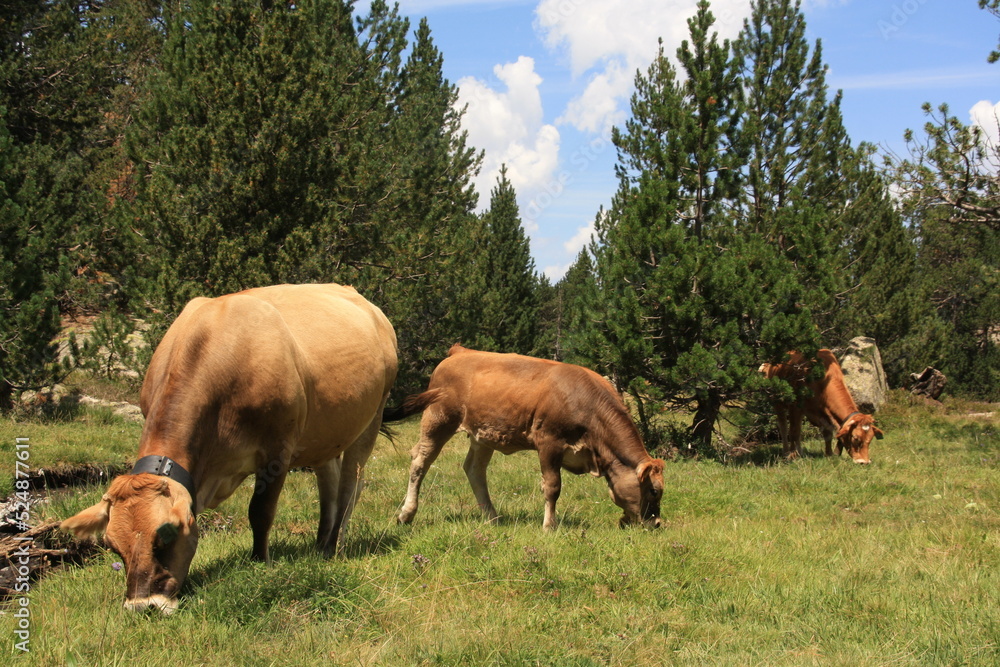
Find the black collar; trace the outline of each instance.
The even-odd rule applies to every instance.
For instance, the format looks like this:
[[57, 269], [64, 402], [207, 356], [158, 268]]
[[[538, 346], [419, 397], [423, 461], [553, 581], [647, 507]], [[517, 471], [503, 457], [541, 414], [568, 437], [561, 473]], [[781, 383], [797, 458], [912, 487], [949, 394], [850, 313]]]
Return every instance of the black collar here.
[[131, 470], [130, 474], [148, 473], [169, 478], [181, 484], [189, 493], [191, 497], [191, 505], [194, 509], [196, 502], [196, 491], [193, 476], [179, 464], [165, 456], [151, 455], [140, 458]]
[[851, 413], [843, 420], [842, 421], [842, 425], [841, 427], [849, 421], [850, 421], [853, 416], [863, 414], [863, 413], [859, 411], [856, 411]]

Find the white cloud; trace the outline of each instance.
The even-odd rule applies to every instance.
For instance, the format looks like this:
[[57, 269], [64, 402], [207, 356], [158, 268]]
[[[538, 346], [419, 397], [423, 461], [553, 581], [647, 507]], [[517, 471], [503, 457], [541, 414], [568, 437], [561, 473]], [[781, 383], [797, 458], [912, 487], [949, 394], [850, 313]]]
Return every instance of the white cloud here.
[[579, 228], [574, 236], [564, 243], [564, 248], [566, 252], [575, 258], [583, 248], [587, 246], [591, 241], [595, 232], [595, 224], [593, 220], [587, 225]]
[[[487, 83], [473, 77], [459, 79], [458, 107], [467, 106], [462, 127], [468, 131], [470, 144], [485, 151], [483, 167], [474, 184], [480, 195], [480, 209], [488, 208], [490, 192], [495, 185], [501, 165], [506, 164], [508, 178], [517, 192], [519, 202], [529, 202], [552, 178], [558, 163], [560, 137], [558, 129], [550, 124], [543, 124], [543, 110], [539, 89], [542, 79], [534, 70], [534, 59], [522, 55], [516, 62], [494, 66], [494, 73], [507, 90], [502, 91], [494, 90]], [[534, 231], [526, 222], [526, 232]]]
[[630, 93], [633, 82], [633, 74], [616, 61], [610, 61], [604, 71], [593, 76], [582, 94], [570, 101], [564, 114], [556, 121], [560, 124], [567, 123], [582, 131], [610, 136], [612, 126], [623, 124], [627, 116], [618, 103]]
[[[622, 104], [629, 92], [636, 69], [644, 70], [657, 54], [658, 38], [663, 38], [666, 52], [671, 56], [689, 33], [686, 21], [696, 13], [698, 0], [541, 0], [536, 10], [536, 27], [549, 49], [565, 49], [574, 77], [595, 70], [583, 94], [571, 101], [561, 120], [583, 131], [602, 132], [623, 118]], [[735, 37], [742, 26], [743, 18], [749, 14], [749, 4], [743, 0], [716, 0], [711, 7], [716, 20], [715, 29], [722, 39]]]
[[981, 100], [970, 109], [970, 119], [972, 124], [982, 129], [985, 141], [980, 167], [988, 173], [996, 175], [1000, 173], [1000, 103], [996, 103], [986, 100]]
[[981, 128], [992, 146], [1000, 146], [1000, 102], [996, 103], [986, 100], [982, 100], [973, 106], [970, 111], [970, 119], [971, 123]]
[[542, 272], [552, 284], [558, 283], [572, 265], [572, 262], [569, 263], [556, 265], [550, 265], [545, 267]]
[[560, 264], [546, 265], [542, 272], [552, 283], [556, 283], [563, 278], [568, 270], [575, 262], [581, 250], [589, 245], [595, 232], [594, 222], [592, 221], [585, 226], [578, 228], [574, 236], [563, 244], [565, 255], [569, 257], [570, 261]]

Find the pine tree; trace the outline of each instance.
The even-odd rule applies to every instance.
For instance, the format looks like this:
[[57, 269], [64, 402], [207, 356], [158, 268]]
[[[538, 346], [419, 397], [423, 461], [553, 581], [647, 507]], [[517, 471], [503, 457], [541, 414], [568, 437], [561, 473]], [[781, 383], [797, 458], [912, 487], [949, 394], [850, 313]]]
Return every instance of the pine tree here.
[[[734, 47], [744, 62], [747, 104], [743, 129], [750, 152], [745, 184], [748, 223], [793, 264], [801, 290], [796, 299], [811, 314], [821, 331], [831, 327], [836, 305], [835, 296], [846, 290], [840, 269], [848, 262], [842, 257], [837, 259], [843, 230], [839, 223], [845, 204], [844, 174], [855, 169], [856, 158], [842, 124], [839, 93], [829, 103], [820, 41], [810, 51], [800, 0], [762, 0], [752, 3], [752, 13]], [[817, 334], [799, 342], [811, 347], [821, 343]]]
[[912, 227], [907, 225], [889, 191], [885, 176], [866, 160], [859, 172], [844, 179], [851, 187], [848, 197], [850, 203], [845, 208], [842, 223], [845, 232], [843, 238], [847, 251], [847, 263], [842, 271], [849, 290], [839, 298], [840, 305], [835, 314], [833, 327], [827, 334], [828, 340], [845, 342], [859, 335], [870, 336], [878, 342], [889, 386], [903, 386], [917, 361], [914, 357], [916, 350], [910, 335], [916, 324], [930, 313], [929, 302], [923, 292], [917, 265], [917, 248]]
[[536, 293], [537, 279], [528, 241], [522, 226], [514, 189], [507, 177], [506, 166], [502, 166], [496, 187], [492, 190], [489, 209], [482, 215], [482, 223], [478, 233], [474, 237], [474, 250], [469, 258], [470, 276], [464, 300], [466, 307], [463, 314], [472, 328], [468, 333], [473, 347], [485, 350], [531, 354], [535, 348], [538, 305]]
[[619, 152], [619, 189], [608, 215], [598, 219], [598, 271], [610, 365], [620, 387], [634, 395], [644, 434], [655, 442], [653, 415], [662, 403], [690, 410], [694, 416], [687, 436], [696, 447], [709, 449], [723, 405], [767, 386], [756, 369], [762, 361], [778, 359], [791, 349], [814, 350], [820, 345], [820, 327], [832, 328], [847, 255], [840, 243], [849, 200], [841, 175], [859, 163], [840, 122], [839, 97], [828, 103], [819, 46], [810, 54], [798, 3], [776, 0], [754, 3], [752, 14], [736, 44], [720, 43], [712, 31], [714, 20], [707, 2], [699, 2], [697, 14], [689, 22], [691, 38], [676, 53], [684, 75], [680, 77], [662, 51], [645, 76], [637, 77], [630, 122], [613, 136]]
[[125, 141], [129, 188], [113, 208], [120, 226], [140, 231], [140, 273], [132, 290], [163, 313], [176, 313], [187, 299], [276, 282], [338, 282], [350, 284], [385, 310], [396, 326], [400, 349], [400, 392], [417, 387], [460, 334], [453, 315], [465, 272], [463, 248], [469, 241], [476, 196], [470, 182], [482, 157], [466, 145], [455, 88], [443, 77], [443, 59], [424, 20], [416, 31], [412, 49], [406, 39], [410, 23], [382, 0], [375, 0], [365, 16], [352, 17], [352, 3], [314, 0], [289, 4], [197, 0], [164, 8], [165, 34], [157, 71], [146, 81]]
[[600, 333], [599, 312], [599, 293], [592, 254], [585, 248], [580, 251], [576, 259], [556, 286], [560, 307], [559, 325], [555, 342], [555, 359], [607, 372], [606, 363], [607, 355], [602, 349], [604, 338]]
[[563, 319], [565, 314], [564, 295], [557, 285], [553, 285], [547, 275], [539, 274], [535, 292], [538, 306], [535, 341], [531, 356], [556, 360], [560, 360], [559, 355], [560, 351], [559, 346], [564, 324]]
[[[39, 387], [53, 379], [52, 367], [55, 357], [55, 350], [51, 342], [58, 330], [59, 318], [52, 277], [47, 271], [55, 263], [60, 265], [60, 258], [52, 256], [43, 232], [33, 225], [28, 215], [30, 208], [17, 202], [25, 195], [41, 195], [29, 182], [19, 187], [9, 179], [20, 171], [16, 162], [19, 152], [9, 134], [6, 123], [0, 123], [0, 412], [12, 408], [15, 394], [25, 389]], [[0, 118], [6, 121], [6, 109], [0, 105]]]
[[380, 75], [392, 66], [404, 45], [393, 40], [399, 20], [393, 15], [382, 16], [378, 29], [393, 31], [384, 44], [374, 35], [363, 49], [357, 40], [349, 5], [341, 2], [305, 2], [271, 7], [240, 2], [198, 0], [169, 9], [160, 71], [153, 77], [127, 140], [131, 162], [136, 166], [136, 198], [120, 211], [139, 226], [147, 245], [149, 278], [160, 283], [158, 302], [172, 312], [191, 296], [221, 294], [260, 284], [338, 279], [350, 283], [371, 264], [379, 264], [382, 235], [373, 215], [391, 172], [381, 147], [389, 111]]
[[598, 216], [598, 272], [605, 302], [604, 315], [613, 371], [621, 388], [636, 396], [641, 426], [647, 439], [654, 441], [652, 411], [662, 400], [695, 411], [691, 434], [701, 444], [708, 444], [723, 401], [742, 384], [739, 363], [746, 355], [746, 335], [741, 336], [741, 298], [748, 285], [746, 248], [734, 246], [732, 213], [742, 153], [737, 126], [743, 104], [738, 61], [733, 59], [728, 41], [720, 44], [711, 30], [715, 19], [703, 1], [689, 23], [691, 42], [684, 41], [677, 54], [686, 78], [681, 79], [661, 48], [646, 76], [637, 76], [631, 116], [624, 132], [615, 130], [612, 138], [619, 152], [619, 188], [608, 216]]
[[456, 108], [457, 90], [443, 76], [443, 57], [435, 45], [426, 19], [416, 29], [414, 45], [400, 73], [395, 116], [389, 129], [392, 137], [385, 149], [393, 153], [396, 172], [389, 194], [379, 214], [389, 252], [390, 280], [375, 281], [368, 290], [394, 323], [401, 352], [398, 387], [401, 394], [421, 386], [452, 343], [461, 339], [462, 327], [453, 314], [461, 312], [458, 302], [465, 283], [467, 252], [462, 252], [468, 240], [469, 228], [477, 224], [474, 214], [477, 196], [470, 182], [482, 159], [466, 142], [466, 134], [461, 128], [461, 110]]
[[54, 339], [59, 329], [60, 307], [74, 307], [77, 282], [72, 279], [71, 268], [81, 275], [89, 257], [78, 253], [79, 242], [99, 223], [101, 195], [90, 176], [99, 160], [101, 105], [111, 85], [102, 52], [87, 35], [93, 12], [87, 3], [24, 1], [6, 5], [0, 12], [0, 218], [0, 409], [10, 408], [15, 392], [49, 385], [58, 377]]
[[911, 157], [895, 163], [895, 174], [907, 216], [917, 238], [917, 282], [932, 310], [915, 323], [907, 339], [908, 361], [913, 373], [930, 364], [945, 373], [953, 390], [989, 399], [1000, 396], [1000, 349], [995, 332], [1000, 316], [1000, 283], [997, 276], [1000, 265], [1000, 179], [997, 168], [1000, 163], [1000, 151], [979, 128], [966, 125], [950, 114], [947, 105], [940, 105], [937, 116], [928, 104], [923, 107], [930, 119], [924, 126], [925, 137], [918, 139], [911, 130], [905, 134]]

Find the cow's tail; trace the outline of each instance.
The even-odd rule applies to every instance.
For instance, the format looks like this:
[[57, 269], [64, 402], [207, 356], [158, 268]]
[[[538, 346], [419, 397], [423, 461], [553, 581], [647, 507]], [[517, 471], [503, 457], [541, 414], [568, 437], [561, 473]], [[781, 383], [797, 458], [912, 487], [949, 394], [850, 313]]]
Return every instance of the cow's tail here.
[[394, 407], [385, 407], [382, 419], [383, 423], [390, 423], [400, 421], [415, 414], [422, 412], [433, 403], [437, 400], [441, 393], [441, 389], [431, 389], [421, 393], [408, 396], [401, 405]]

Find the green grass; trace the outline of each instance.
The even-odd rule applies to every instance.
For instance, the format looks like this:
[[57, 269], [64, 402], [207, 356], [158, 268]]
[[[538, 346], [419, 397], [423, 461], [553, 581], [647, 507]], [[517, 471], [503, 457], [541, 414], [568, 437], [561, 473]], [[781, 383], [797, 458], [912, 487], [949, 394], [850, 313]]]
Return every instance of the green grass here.
[[[879, 418], [887, 437], [874, 445], [871, 467], [810, 455], [796, 462], [759, 465], [687, 460], [667, 465], [662, 530], [618, 529], [618, 515], [602, 480], [565, 474], [558, 531], [544, 534], [537, 458], [527, 453], [495, 457], [490, 470], [491, 491], [503, 519], [496, 525], [483, 524], [460, 465], [466, 450], [463, 436], [450, 443], [425, 480], [420, 509], [412, 526], [397, 526], [394, 517], [402, 500], [416, 421], [401, 426], [399, 450], [382, 440], [369, 466], [366, 486], [339, 558], [325, 561], [312, 551], [318, 511], [313, 477], [301, 471], [290, 474], [272, 536], [272, 565], [249, 563], [250, 535], [245, 514], [251, 488], [248, 482], [217, 511], [201, 516], [204, 531], [179, 611], [170, 617], [124, 613], [124, 574], [111, 568], [117, 558], [108, 551], [85, 566], [52, 574], [32, 586], [32, 658], [36, 664], [75, 664], [614, 665], [661, 664], [705, 665], [877, 665], [996, 664], [1000, 659], [1000, 487], [997, 483], [1000, 442], [996, 419], [964, 417], [983, 406], [935, 410], [913, 405], [898, 395]], [[133, 456], [139, 432], [129, 424], [83, 416], [70, 423], [0, 425], [3, 447], [19, 427], [32, 438], [32, 461], [124, 460]], [[92, 487], [58, 495], [43, 511], [49, 518], [62, 518], [96, 501], [104, 489]], [[13, 637], [14, 618], [0, 616], [0, 637]], [[823, 444], [815, 436], [804, 443], [809, 454], [819, 454]]]

